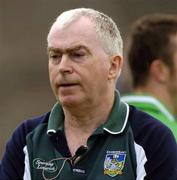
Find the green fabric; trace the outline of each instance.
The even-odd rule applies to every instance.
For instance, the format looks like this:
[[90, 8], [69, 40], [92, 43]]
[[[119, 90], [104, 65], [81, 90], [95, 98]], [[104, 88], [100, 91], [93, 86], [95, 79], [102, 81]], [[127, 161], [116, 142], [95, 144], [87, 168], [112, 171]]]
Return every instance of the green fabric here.
[[145, 95], [133, 94], [134, 93], [122, 96], [122, 100], [126, 102], [131, 105], [132, 105], [145, 112], [151, 115], [162, 122], [163, 123], [170, 128], [174, 135], [177, 142], [177, 120], [175, 120], [175, 118], [165, 105], [157, 99], [149, 95]]
[[[118, 108], [113, 108], [111, 113], [109, 117], [109, 121], [108, 121], [104, 124], [101, 125], [94, 133], [98, 134], [98, 132], [99, 132], [103, 133], [105, 128], [106, 129], [109, 130], [114, 133], [119, 133], [122, 129], [124, 125], [126, 116], [127, 114], [127, 109], [125, 105], [119, 101], [119, 94], [117, 93], [115, 93], [116, 99], [113, 106]], [[62, 108], [58, 102], [57, 102], [53, 108], [49, 117], [48, 128], [47, 132], [56, 132], [59, 130], [63, 130], [63, 122], [64, 116]], [[117, 119], [119, 119], [119, 123], [117, 123]]]
[[[117, 180], [136, 180], [136, 157], [135, 153], [134, 144], [133, 134], [130, 126], [127, 120], [128, 114], [128, 108], [125, 104], [121, 102], [118, 94], [116, 94], [114, 105], [108, 121], [100, 126], [89, 138], [87, 143], [88, 151], [83, 155], [80, 158], [73, 166], [67, 160], [60, 174], [56, 179], [69, 180], [109, 180], [113, 178]], [[64, 159], [59, 159], [55, 161], [54, 158], [64, 158], [55, 148], [49, 139], [53, 136], [55, 136], [57, 132], [62, 131], [63, 133], [63, 127], [64, 117], [62, 107], [57, 103], [52, 110], [50, 115], [48, 124], [42, 124], [37, 127], [34, 131], [27, 136], [27, 146], [29, 157], [31, 177], [32, 180], [38, 180], [43, 179], [42, 174], [42, 169], [46, 169], [45, 173], [46, 177], [51, 178], [55, 176], [59, 171], [62, 166]], [[114, 171], [114, 169], [106, 169], [105, 164], [110, 159], [107, 157], [113, 155], [118, 155], [122, 154], [125, 159], [124, 161], [120, 162], [116, 166], [120, 168], [119, 171]], [[56, 133], [51, 134], [52, 131]], [[49, 136], [46, 132], [49, 132]]]

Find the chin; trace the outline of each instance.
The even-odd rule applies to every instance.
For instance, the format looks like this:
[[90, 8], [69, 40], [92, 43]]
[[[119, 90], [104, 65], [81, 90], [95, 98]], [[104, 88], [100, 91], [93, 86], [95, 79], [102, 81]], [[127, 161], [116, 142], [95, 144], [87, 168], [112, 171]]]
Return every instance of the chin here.
[[60, 100], [59, 101], [61, 105], [67, 107], [71, 107], [72, 105], [72, 107], [80, 104], [81, 102], [80, 98], [72, 97], [63, 97], [58, 99]]

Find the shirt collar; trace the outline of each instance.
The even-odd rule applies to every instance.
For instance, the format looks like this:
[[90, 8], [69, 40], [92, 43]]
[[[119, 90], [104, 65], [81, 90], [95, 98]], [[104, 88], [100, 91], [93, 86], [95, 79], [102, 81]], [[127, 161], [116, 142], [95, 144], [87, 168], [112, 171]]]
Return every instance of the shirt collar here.
[[64, 123], [63, 125], [64, 119], [64, 115], [62, 107], [59, 103], [60, 102], [57, 102], [52, 109], [50, 114], [48, 123], [47, 134], [50, 135], [54, 134], [59, 130], [63, 130], [64, 128]]
[[113, 107], [108, 120], [103, 126], [103, 129], [109, 133], [112, 134], [119, 134], [123, 132], [126, 126], [128, 120], [129, 114], [129, 108], [128, 104], [127, 104], [120, 100], [120, 96], [118, 92], [116, 90], [115, 95], [115, 99]]
[[147, 107], [149, 106], [152, 109], [153, 108], [161, 112], [165, 117], [171, 121], [175, 121], [175, 117], [173, 115], [168, 109], [161, 101], [154, 97], [150, 95], [142, 95], [144, 94], [140, 95], [135, 93], [131, 93], [133, 94], [130, 94], [126, 96], [126, 95], [121, 98], [123, 101], [127, 101], [126, 102], [131, 104], [136, 103], [144, 103], [145, 106], [145, 102]]
[[[117, 90], [115, 93], [115, 98], [113, 106], [110, 114], [108, 120], [97, 129], [94, 134], [99, 134], [104, 132], [102, 131], [106, 131], [111, 134], [119, 134], [123, 132], [126, 126], [128, 120], [129, 112], [129, 105], [120, 100], [120, 96]], [[61, 132], [64, 128], [64, 115], [63, 110], [61, 105], [57, 102], [54, 106], [50, 113], [47, 131], [47, 134], [50, 135], [54, 134], [59, 130], [61, 130]]]

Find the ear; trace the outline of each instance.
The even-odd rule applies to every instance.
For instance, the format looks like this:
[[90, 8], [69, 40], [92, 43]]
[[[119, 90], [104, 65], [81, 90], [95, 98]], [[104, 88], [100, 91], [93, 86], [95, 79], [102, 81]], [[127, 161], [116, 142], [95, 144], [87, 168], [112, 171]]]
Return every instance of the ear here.
[[150, 66], [150, 73], [152, 78], [156, 81], [160, 83], [165, 83], [163, 82], [169, 81], [170, 71], [169, 67], [165, 64], [159, 59], [155, 60], [154, 60]]
[[108, 77], [109, 81], [111, 79], [117, 79], [120, 75], [123, 63], [123, 58], [120, 56], [115, 56], [111, 58], [110, 63], [109, 73]]

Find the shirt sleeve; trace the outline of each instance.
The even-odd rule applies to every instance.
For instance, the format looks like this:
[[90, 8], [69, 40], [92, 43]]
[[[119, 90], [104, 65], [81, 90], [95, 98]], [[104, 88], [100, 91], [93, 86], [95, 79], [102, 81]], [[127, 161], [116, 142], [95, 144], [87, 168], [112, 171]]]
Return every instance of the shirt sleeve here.
[[18, 126], [7, 143], [3, 157], [0, 163], [0, 180], [22, 180], [24, 176], [25, 162], [25, 157], [24, 148], [26, 145], [26, 136], [37, 127], [40, 123], [44, 123], [48, 121], [48, 119], [50, 112], [47, 112], [47, 113], [41, 116], [37, 117], [36, 118], [24, 121], [23, 123]]
[[6, 146], [5, 150], [0, 166], [0, 180], [18, 180], [23, 179], [24, 169], [24, 155], [23, 148], [26, 144], [26, 139], [25, 141], [26, 135], [24, 125], [22, 124], [16, 129], [11, 137], [8, 142]]
[[[177, 180], [177, 144], [175, 139], [174, 136], [169, 128], [162, 123], [146, 113], [143, 112], [138, 110], [132, 106], [130, 108], [130, 112], [129, 121], [130, 121], [134, 136], [134, 141], [143, 148], [146, 161], [143, 166], [142, 162], [137, 165], [141, 165], [140, 170], [143, 168], [145, 169], [145, 176], [142, 178], [145, 180]], [[141, 160], [141, 159], [137, 153], [137, 158]]]
[[152, 133], [151, 137], [151, 141], [149, 141], [149, 145], [148, 143], [146, 148], [147, 156], [147, 162], [145, 165], [146, 172], [147, 174], [145, 178], [145, 180], [158, 180], [156, 179], [163, 180], [177, 180], [177, 145], [174, 137], [170, 130], [167, 127], [163, 126], [157, 127], [159, 128], [154, 128], [154, 133]]

